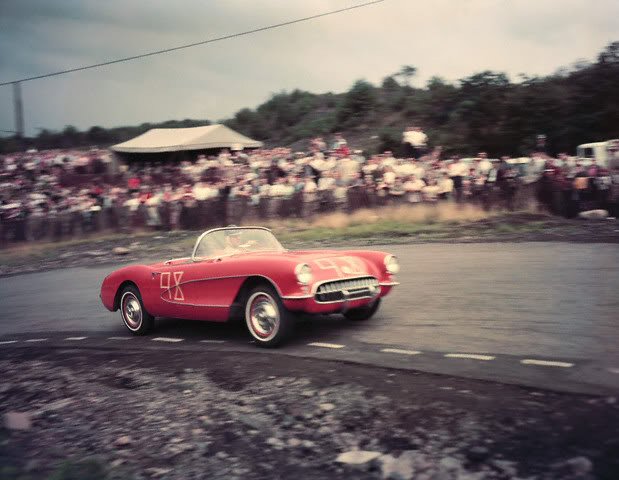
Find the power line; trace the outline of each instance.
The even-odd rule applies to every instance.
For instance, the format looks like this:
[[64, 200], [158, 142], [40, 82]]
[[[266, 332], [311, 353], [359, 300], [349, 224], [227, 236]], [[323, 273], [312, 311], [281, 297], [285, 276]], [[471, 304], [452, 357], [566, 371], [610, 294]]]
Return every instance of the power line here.
[[139, 59], [197, 46], [248, 35], [264, 31], [307, 21], [336, 14], [384, 2], [384, 0], [374, 0], [365, 3], [359, 4], [344, 8], [280, 23], [228, 35], [193, 43], [169, 48], [146, 53], [113, 60], [85, 66], [68, 69], [36, 76], [19, 79], [0, 83], [0, 86], [4, 86], [18, 82], [25, 82], [90, 69]]

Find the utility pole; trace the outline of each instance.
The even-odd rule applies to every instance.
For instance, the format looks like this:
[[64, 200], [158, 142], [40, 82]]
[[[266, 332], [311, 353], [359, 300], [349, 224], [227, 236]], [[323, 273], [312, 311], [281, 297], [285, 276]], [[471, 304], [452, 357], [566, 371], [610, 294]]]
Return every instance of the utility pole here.
[[14, 109], [15, 113], [15, 127], [16, 133], [19, 138], [23, 138], [24, 134], [24, 127], [23, 106], [21, 92], [21, 86], [20, 82], [14, 82], [13, 85]]

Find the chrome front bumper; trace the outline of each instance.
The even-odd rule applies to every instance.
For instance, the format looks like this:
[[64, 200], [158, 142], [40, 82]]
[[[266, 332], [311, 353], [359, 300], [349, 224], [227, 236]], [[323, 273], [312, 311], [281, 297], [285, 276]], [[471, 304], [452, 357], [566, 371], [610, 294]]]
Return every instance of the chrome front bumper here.
[[379, 283], [375, 277], [364, 277], [348, 279], [326, 281], [319, 284], [315, 287], [314, 299], [318, 304], [338, 303], [367, 298], [373, 298], [379, 295], [381, 291]]

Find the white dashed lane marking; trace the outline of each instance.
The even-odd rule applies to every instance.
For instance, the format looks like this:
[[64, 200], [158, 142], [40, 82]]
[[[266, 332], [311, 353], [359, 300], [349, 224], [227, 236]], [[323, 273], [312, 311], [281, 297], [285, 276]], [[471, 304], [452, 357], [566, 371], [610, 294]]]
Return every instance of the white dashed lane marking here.
[[[574, 363], [558, 361], [531, 359], [521, 359], [520, 364], [527, 365], [566, 368], [575, 367]], [[442, 356], [447, 358], [470, 359], [484, 361], [488, 361], [495, 360], [496, 356], [484, 354], [458, 353], [447, 353]], [[423, 354], [421, 351], [395, 348], [383, 348], [379, 352], [391, 354], [408, 355], [410, 356]], [[321, 342], [313, 342], [307, 344], [308, 346], [332, 349], [342, 349], [347, 345]], [[151, 339], [152, 341], [172, 343], [177, 343], [185, 341], [185, 338], [163, 337], [156, 337]], [[199, 343], [212, 344], [222, 344], [227, 342], [224, 340], [210, 339], [203, 339]], [[108, 340], [126, 341], [135, 338], [130, 336], [110, 336]], [[49, 338], [31, 338], [31, 339], [22, 340], [26, 343], [36, 343], [49, 341]], [[85, 336], [65, 337], [64, 341], [81, 341], [89, 338]], [[2, 340], [0, 345], [5, 345], [19, 343], [19, 340]], [[615, 374], [619, 374], [619, 368], [613, 367], [605, 369], [610, 373]]]
[[317, 342], [313, 342], [308, 344], [310, 346], [318, 347], [322, 348], [339, 349], [346, 347], [344, 346], [346, 345], [327, 343]]
[[572, 363], [555, 361], [551, 361], [532, 359], [524, 359], [519, 362], [525, 365], [547, 366], [554, 367], [569, 368], [575, 365]]
[[610, 373], [619, 374], [619, 368], [609, 368], [608, 370]]
[[495, 356], [487, 355], [476, 354], [456, 353], [449, 353], [444, 355], [445, 357], [450, 358], [456, 358], [471, 359], [485, 361], [490, 361], [495, 359]]
[[401, 349], [393, 348], [385, 348], [380, 350], [382, 352], [386, 353], [390, 353], [406, 355], [417, 355], [422, 353], [423, 352], [412, 350]]

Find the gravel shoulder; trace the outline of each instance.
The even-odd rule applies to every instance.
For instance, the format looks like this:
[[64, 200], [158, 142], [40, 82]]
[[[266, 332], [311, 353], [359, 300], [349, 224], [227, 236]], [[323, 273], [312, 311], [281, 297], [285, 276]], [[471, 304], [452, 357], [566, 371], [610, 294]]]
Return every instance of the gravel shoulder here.
[[0, 434], [0, 478], [167, 479], [359, 478], [438, 479], [616, 479], [619, 472], [619, 404], [616, 398], [576, 395], [438, 375], [260, 353], [208, 352], [196, 353], [91, 349], [6, 348], [0, 358], [3, 379], [0, 385], [0, 413], [4, 419]]
[[[562, 218], [530, 213], [513, 213], [493, 216], [480, 220], [467, 222], [444, 222], [420, 224], [401, 222], [387, 222], [342, 228], [289, 225], [284, 224], [273, 227], [274, 232], [287, 249], [345, 247], [366, 247], [374, 245], [440, 243], [533, 242], [614, 243], [619, 243], [619, 220], [567, 220]], [[55, 243], [32, 243], [0, 250], [0, 277], [63, 268], [109, 264], [145, 262], [188, 256], [199, 233], [191, 231], [149, 232], [151, 233], [102, 235], [85, 239]]]

